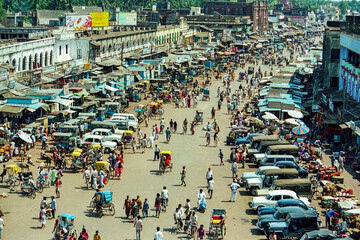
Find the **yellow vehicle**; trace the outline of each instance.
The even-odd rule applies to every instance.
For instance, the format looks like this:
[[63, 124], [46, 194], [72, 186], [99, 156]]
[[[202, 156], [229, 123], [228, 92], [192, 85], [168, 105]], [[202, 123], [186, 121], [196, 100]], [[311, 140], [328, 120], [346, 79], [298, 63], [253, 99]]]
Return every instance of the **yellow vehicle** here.
[[16, 164], [13, 164], [6, 166], [6, 168], [5, 168], [7, 172], [8, 175], [10, 176], [18, 173], [18, 166]]
[[73, 150], [73, 153], [77, 152], [81, 154], [83, 150], [79, 148], [77, 148]]
[[96, 149], [101, 149], [101, 145], [99, 144], [95, 144], [91, 146], [93, 147], [91, 148]]
[[131, 144], [130, 143], [133, 137], [133, 134], [134, 132], [130, 130], [127, 130], [123, 132], [123, 141], [125, 145], [127, 144]]
[[[163, 100], [156, 100], [156, 102], [157, 102], [159, 107], [161, 107], [163, 104]], [[166, 90], [166, 92], [167, 92], [167, 91]]]
[[108, 170], [108, 167], [106, 167], [110, 164], [108, 162], [104, 161], [99, 161], [95, 163], [95, 167], [97, 171], [103, 170], [104, 171]]
[[71, 167], [73, 170], [74, 171], [81, 170], [83, 167], [82, 156], [81, 158], [82, 154], [82, 150], [80, 149], [75, 149], [72, 154], [72, 160]]
[[159, 166], [159, 172], [161, 176], [166, 170], [166, 168], [169, 168], [170, 170], [170, 172], [172, 172], [173, 164], [171, 161], [171, 151], [163, 151], [159, 154], [161, 154]]

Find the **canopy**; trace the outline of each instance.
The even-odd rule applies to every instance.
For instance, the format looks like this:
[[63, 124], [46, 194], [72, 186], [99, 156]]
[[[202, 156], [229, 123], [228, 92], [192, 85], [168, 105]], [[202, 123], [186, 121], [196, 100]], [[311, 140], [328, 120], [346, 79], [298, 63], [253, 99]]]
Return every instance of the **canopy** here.
[[292, 132], [297, 135], [302, 135], [306, 134], [311, 130], [306, 126], [301, 125], [299, 126], [298, 126], [292, 129]]
[[274, 114], [269, 112], [265, 112], [265, 115], [262, 116], [263, 119], [268, 120], [278, 120], [278, 119]]
[[302, 113], [299, 111], [293, 110], [291, 110], [287, 112], [290, 116], [294, 118], [298, 118], [299, 119], [304, 117], [303, 113]]
[[357, 209], [352, 209], [345, 211], [345, 213], [350, 214], [360, 214], [360, 209], [359, 208]]
[[26, 142], [31, 144], [33, 143], [30, 135], [27, 134], [21, 130], [20, 129], [17, 133], [17, 134], [20, 138]]
[[289, 124], [297, 126], [301, 124], [296, 120], [298, 119], [290, 118], [288, 119], [286, 119], [285, 122]]

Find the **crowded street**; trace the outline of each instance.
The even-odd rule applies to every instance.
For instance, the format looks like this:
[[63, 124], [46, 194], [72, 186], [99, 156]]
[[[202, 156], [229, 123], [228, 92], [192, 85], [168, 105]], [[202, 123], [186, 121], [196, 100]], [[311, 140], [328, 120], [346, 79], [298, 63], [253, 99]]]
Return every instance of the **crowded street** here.
[[[226, 139], [233, 128], [246, 127], [242, 137], [246, 138], [248, 134], [263, 133], [286, 139], [293, 145], [298, 146], [297, 153], [304, 151], [299, 139], [301, 134], [301, 143], [314, 143], [316, 139], [312, 136], [319, 133], [319, 129], [314, 123], [312, 112], [302, 119], [311, 131], [299, 134], [286, 134], [270, 132], [271, 127], [280, 129], [282, 125], [274, 119], [284, 122], [283, 111], [273, 119], [267, 120], [262, 117], [264, 113], [258, 110], [260, 93], [264, 86], [260, 84], [260, 79], [271, 76], [276, 76], [287, 63], [310, 52], [311, 44], [301, 44], [292, 46], [296, 51], [285, 48], [283, 54], [277, 53], [280, 63], [273, 65], [266, 64], [269, 59], [254, 58], [246, 59], [246, 63], [241, 66], [239, 58], [228, 56], [234, 60], [235, 68], [222, 72], [217, 71], [216, 66], [206, 74], [209, 80], [204, 76], [195, 76], [192, 84], [188, 84], [184, 94], [192, 94], [192, 99], [185, 103], [185, 98], [176, 100], [180, 94], [170, 90], [173, 100], [162, 103], [162, 113], [146, 118], [133, 133], [131, 142], [126, 144], [121, 161], [122, 169], [120, 174], [116, 171], [108, 153], [101, 153], [100, 161], [109, 162], [109, 173], [105, 167], [96, 181], [105, 172], [110, 175], [106, 177], [106, 184], [97, 184], [87, 187], [85, 169], [75, 170], [71, 167], [75, 149], [64, 153], [66, 161], [64, 168], [55, 167], [57, 172], [61, 168], [61, 174], [57, 173], [55, 182], [46, 187], [32, 199], [17, 186], [13, 192], [5, 182], [0, 185], [2, 192], [7, 196], [0, 200], [4, 221], [3, 239], [53, 239], [57, 231], [57, 216], [64, 213], [74, 215], [73, 224], [78, 237], [85, 228], [90, 238], [97, 230], [102, 239], [136, 239], [137, 215], [142, 217], [141, 239], [152, 239], [159, 226], [165, 239], [183, 239], [191, 236], [182, 229], [177, 229], [177, 219], [174, 215], [180, 203], [184, 209], [190, 205], [189, 211], [194, 211], [198, 219], [197, 226], [203, 225], [210, 238], [215, 233], [208, 233], [209, 225], [213, 224], [212, 209], [222, 209], [226, 230], [223, 239], [267, 239], [263, 231], [257, 228], [257, 209], [253, 209], [248, 205], [253, 202], [252, 192], [248, 191], [240, 180], [244, 172], [255, 172], [259, 167], [242, 154], [252, 147], [243, 143], [237, 144], [241, 154], [240, 161], [232, 156], [235, 147], [227, 144]], [[34, 164], [28, 170], [21, 168], [24, 163], [19, 156], [15, 156], [5, 165], [16, 164], [19, 172], [32, 171], [35, 182], [43, 168], [51, 174], [43, 154], [54, 157], [56, 141], [48, 133], [44, 150], [40, 139], [35, 143], [35, 147], [26, 151], [26, 156], [31, 158]], [[97, 193], [94, 188], [112, 192], [112, 202], [115, 208], [113, 217], [108, 211], [103, 211], [101, 219], [91, 203]], [[358, 184], [349, 165], [345, 164], [345, 169], [341, 174], [345, 189], [352, 189], [353, 199], [359, 198]], [[325, 166], [331, 166], [330, 155], [334, 154], [329, 144], [325, 144], [325, 139], [320, 139], [316, 146], [321, 146], [322, 152], [318, 159], [322, 165], [316, 164], [319, 169]], [[39, 219], [43, 198], [50, 207], [54, 195], [56, 202], [55, 218], [47, 216], [45, 222]], [[311, 207], [316, 207], [321, 219], [321, 229], [325, 228], [325, 215], [329, 209], [323, 206], [321, 198], [311, 198]], [[134, 115], [139, 105], [151, 106], [154, 101], [150, 96], [138, 102], [130, 102], [126, 112]], [[158, 218], [156, 211], [156, 198], [158, 193], [163, 199], [164, 189], [168, 190], [168, 203], [162, 206]], [[127, 217], [126, 197], [134, 199], [135, 212], [141, 206], [139, 212]], [[198, 197], [201, 192], [205, 193], [206, 208], [199, 211]], [[170, 152], [170, 162], [163, 161], [162, 156], [155, 160], [156, 152]], [[204, 93], [197, 93], [195, 85], [195, 81], [209, 92], [209, 97], [203, 98]], [[310, 169], [309, 161], [305, 158], [298, 161], [299, 165]], [[85, 144], [79, 156], [84, 162], [88, 153]], [[142, 210], [146, 198], [148, 205], [148, 215], [144, 217]], [[308, 38], [312, 44], [318, 44], [322, 36]], [[157, 133], [156, 127], [164, 124], [164, 132]], [[306, 178], [317, 177], [317, 173], [313, 170]], [[262, 123], [249, 124], [253, 117]], [[186, 134], [183, 128], [185, 118], [188, 122]], [[119, 154], [122, 150], [118, 148], [110, 154]], [[181, 214], [182, 222], [186, 223], [186, 214]], [[79, 127], [81, 134], [89, 133], [90, 129], [84, 131]], [[249, 67], [253, 67], [253, 74], [248, 73]], [[54, 167], [56, 162], [50, 161], [49, 166]], [[146, 147], [142, 147], [144, 135]], [[211, 81], [205, 88], [205, 81]], [[152, 111], [149, 107], [144, 114]], [[159, 168], [165, 163], [163, 171]], [[219, 104], [220, 97], [224, 100]], [[240, 188], [235, 186], [238, 181]], [[193, 120], [195, 125], [191, 127]], [[62, 181], [57, 185], [58, 180]]]

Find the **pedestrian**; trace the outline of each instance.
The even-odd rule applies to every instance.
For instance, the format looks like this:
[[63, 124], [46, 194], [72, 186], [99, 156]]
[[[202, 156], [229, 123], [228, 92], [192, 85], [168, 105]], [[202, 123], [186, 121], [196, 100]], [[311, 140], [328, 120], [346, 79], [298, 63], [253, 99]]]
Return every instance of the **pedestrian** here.
[[240, 186], [236, 181], [235, 179], [231, 185], [230, 184], [231, 194], [229, 202], [233, 202], [231, 201], [235, 202], [236, 200], [237, 194], [237, 190]]
[[141, 140], [142, 153], [144, 153], [147, 146], [147, 141], [146, 134], [144, 134], [143, 138]]
[[140, 212], [143, 208], [142, 202], [139, 195], [138, 194], [136, 200], [135, 198], [135, 203], [137, 204], [136, 208], [137, 212], [137, 215], [140, 215]]
[[201, 240], [205, 240], [206, 238], [206, 231], [203, 224], [201, 224], [199, 229], [197, 231], [197, 239]]
[[52, 196], [51, 199], [51, 206], [52, 218], [55, 218], [55, 214], [57, 206], [56, 201], [54, 196]]
[[137, 216], [137, 218], [134, 222], [134, 226], [136, 230], [136, 240], [140, 240], [141, 238], [141, 232], [143, 229], [143, 224], [140, 216]]
[[133, 137], [130, 142], [134, 155], [136, 152], [136, 141]]
[[93, 240], [101, 240], [101, 238], [99, 234], [99, 232], [97, 229], [94, 235]]
[[224, 165], [223, 159], [224, 155], [221, 148], [220, 150], [219, 148], [219, 154], [220, 162], [220, 166], [223, 165]]
[[331, 226], [331, 218], [332, 218], [338, 215], [338, 213], [333, 210], [329, 210], [326, 214], [326, 218], [325, 221], [326, 227], [330, 228]]
[[161, 194], [157, 193], [154, 204], [154, 206], [156, 213], [156, 217], [159, 218], [160, 216], [160, 212], [162, 200], [160, 197], [160, 195]]
[[42, 226], [41, 224], [41, 229], [45, 228], [46, 222], [46, 212], [45, 207], [41, 207], [40, 214], [40, 219]]
[[88, 168], [85, 169], [87, 170], [85, 170], [83, 175], [83, 179], [85, 179], [86, 187], [87, 188], [88, 188], [90, 181], [90, 179], [91, 175], [90, 177], [90, 172]]
[[343, 152], [342, 154], [339, 158], [339, 172], [341, 170], [342, 173], [344, 170], [345, 156]]
[[177, 123], [178, 122], [174, 121], [173, 131], [174, 130], [173, 132], [176, 134], [177, 132]]
[[216, 111], [214, 107], [212, 107], [211, 112], [212, 119], [216, 118], [215, 117], [215, 113]]
[[174, 123], [172, 119], [171, 119], [169, 123], [170, 127], [170, 131], [173, 132], [174, 128], [172, 127], [174, 127]]
[[47, 142], [47, 138], [45, 134], [44, 133], [41, 139], [42, 143], [42, 147], [41, 148], [42, 150], [46, 150]]
[[148, 200], [149, 199], [145, 198], [142, 211], [143, 217], [144, 218], [148, 216], [148, 212], [149, 208]]
[[0, 240], [2, 237], [2, 233], [4, 226], [5, 226], [4, 221], [2, 218], [2, 215], [0, 215]]
[[151, 134], [149, 137], [149, 142], [150, 148], [153, 148], [154, 144], [154, 136]]
[[166, 186], [164, 186], [162, 192], [161, 190], [162, 205], [163, 209], [164, 207], [164, 212], [166, 212], [166, 206], [168, 206], [168, 189], [167, 191]]
[[97, 181], [98, 175], [98, 174], [97, 170], [93, 167], [91, 175], [92, 177], [92, 188], [96, 190], [97, 189], [98, 189]]
[[125, 211], [126, 216], [128, 219], [130, 215], [131, 205], [131, 201], [128, 195], [127, 195], [125, 200], [124, 203], [123, 208]]
[[190, 206], [191, 208], [190, 203], [190, 199], [186, 199], [186, 202], [184, 206], [185, 210], [184, 214], [187, 216], [190, 212]]
[[206, 176], [207, 184], [209, 182], [210, 178], [214, 177], [213, 176], [213, 172], [210, 167], [209, 169], [208, 167], [207, 173], [206, 171]]
[[203, 189], [200, 189], [198, 194], [197, 195], [197, 201], [198, 199], [197, 204], [197, 210], [201, 209], [200, 208], [200, 204], [202, 200], [203, 202], [206, 198], [206, 195], [203, 191]]
[[57, 198], [60, 198], [60, 187], [61, 183], [59, 177], [57, 177], [55, 181], [55, 193]]
[[163, 233], [160, 231], [160, 227], [157, 227], [156, 230], [157, 230], [154, 235], [154, 240], [163, 240]]
[[242, 152], [240, 152], [240, 158], [242, 162], [242, 168], [245, 168], [245, 154]]
[[181, 186], [186, 186], [185, 177], [186, 179], [186, 166], [183, 166], [182, 171], [180, 174], [181, 176]]
[[155, 161], [160, 159], [160, 149], [156, 143], [155, 145], [154, 160]]
[[213, 177], [211, 177], [208, 182], [208, 193], [211, 200], [212, 198], [214, 187], [214, 182]]
[[142, 133], [142, 130], [139, 128], [138, 127], [137, 134], [138, 142], [141, 146]]
[[232, 172], [232, 177], [234, 178], [237, 174], [238, 169], [238, 165], [236, 161], [235, 160], [232, 164], [231, 168]]
[[205, 135], [206, 139], [206, 146], [209, 146], [211, 137], [211, 133], [209, 129], [208, 128]]

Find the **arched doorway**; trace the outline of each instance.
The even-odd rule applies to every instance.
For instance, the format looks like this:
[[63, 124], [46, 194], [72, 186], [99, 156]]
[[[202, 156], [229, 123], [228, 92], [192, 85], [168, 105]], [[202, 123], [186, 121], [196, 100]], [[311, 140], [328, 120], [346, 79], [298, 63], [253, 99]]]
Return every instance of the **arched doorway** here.
[[16, 60], [14, 58], [12, 61], [12, 65], [15, 69], [13, 70], [16, 70]]
[[40, 67], [43, 67], [43, 53], [40, 53], [40, 59], [39, 63]]
[[44, 66], [47, 66], [48, 64], [48, 52], [46, 51], [45, 53]]
[[23, 59], [22, 64], [22, 69], [23, 71], [26, 70], [27, 66], [26, 65], [26, 55]]
[[33, 62], [32, 55], [30, 55], [29, 58], [29, 65], [28, 69], [31, 70], [33, 69]]
[[53, 51], [50, 51], [50, 65], [53, 65]]
[[112, 49], [112, 47], [110, 43], [108, 47], [108, 52], [110, 53]]
[[18, 71], [21, 71], [21, 59], [19, 57], [18, 62]]
[[36, 52], [34, 60], [35, 65], [34, 63], [34, 68], [38, 68], [38, 55]]

